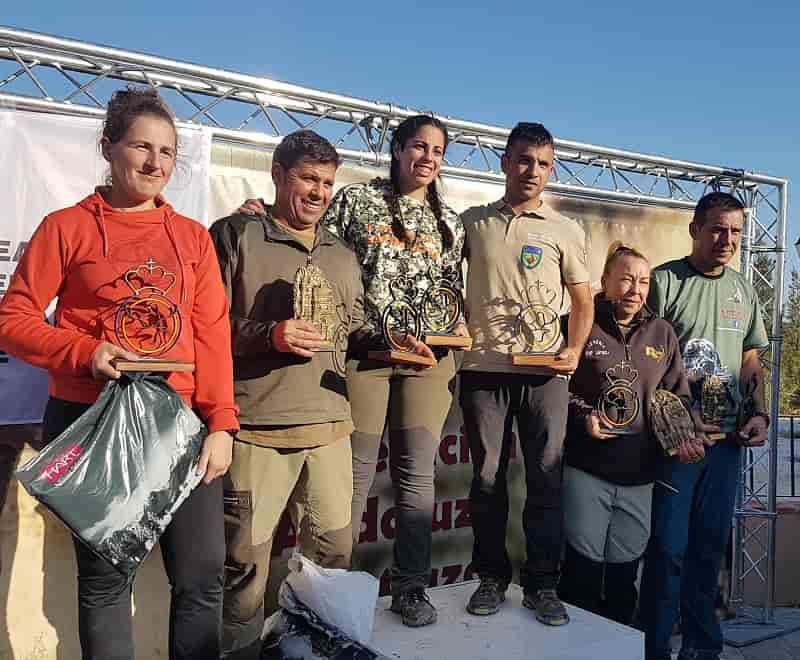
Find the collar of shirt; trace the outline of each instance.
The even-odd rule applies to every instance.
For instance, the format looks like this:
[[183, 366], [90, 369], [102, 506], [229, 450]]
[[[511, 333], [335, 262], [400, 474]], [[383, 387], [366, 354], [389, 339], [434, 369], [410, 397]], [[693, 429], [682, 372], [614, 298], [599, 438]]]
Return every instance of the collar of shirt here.
[[541, 204], [537, 209], [527, 210], [516, 213], [510, 204], [503, 197], [490, 205], [490, 207], [505, 218], [512, 220], [521, 217], [529, 217], [547, 219], [553, 219], [557, 214], [554, 210], [542, 200]]

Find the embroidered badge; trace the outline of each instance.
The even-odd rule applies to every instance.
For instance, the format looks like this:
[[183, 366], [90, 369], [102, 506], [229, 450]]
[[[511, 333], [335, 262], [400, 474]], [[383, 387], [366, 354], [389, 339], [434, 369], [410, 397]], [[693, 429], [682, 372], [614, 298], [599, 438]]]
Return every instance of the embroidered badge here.
[[534, 245], [523, 245], [520, 258], [522, 264], [525, 268], [532, 269], [539, 265], [541, 263], [543, 252], [542, 248]]
[[645, 348], [645, 355], [659, 362], [663, 359], [665, 355], [665, 351], [664, 347], [660, 345], [656, 346], [651, 346], [647, 345]]
[[588, 359], [608, 357], [611, 353], [603, 340], [595, 338], [596, 339], [590, 339], [587, 343], [584, 350], [584, 356]]

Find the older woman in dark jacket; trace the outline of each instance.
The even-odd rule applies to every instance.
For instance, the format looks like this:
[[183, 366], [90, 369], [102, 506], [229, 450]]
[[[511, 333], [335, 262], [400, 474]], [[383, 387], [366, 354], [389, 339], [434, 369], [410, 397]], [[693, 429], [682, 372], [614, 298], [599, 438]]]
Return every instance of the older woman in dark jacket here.
[[566, 550], [559, 593], [563, 600], [627, 625], [632, 619], [637, 597], [635, 582], [639, 562], [649, 538], [652, 493], [658, 462], [667, 458], [650, 432], [647, 405], [655, 389], [666, 389], [688, 401], [689, 390], [675, 333], [669, 323], [652, 315], [644, 304], [649, 290], [650, 263], [644, 255], [632, 248], [616, 242], [611, 246], [602, 277], [603, 291], [596, 297], [595, 322], [570, 386], [570, 426], [567, 437], [563, 492]]

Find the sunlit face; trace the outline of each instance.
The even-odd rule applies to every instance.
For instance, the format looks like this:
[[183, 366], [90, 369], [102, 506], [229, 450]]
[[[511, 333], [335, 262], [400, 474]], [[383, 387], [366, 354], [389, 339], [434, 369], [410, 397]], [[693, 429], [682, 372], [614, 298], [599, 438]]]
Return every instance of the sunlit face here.
[[514, 206], [537, 199], [543, 192], [553, 170], [554, 160], [554, 148], [550, 145], [537, 146], [524, 140], [515, 140], [501, 158], [502, 169], [506, 176], [506, 201]]
[[278, 163], [273, 163], [272, 170], [273, 181], [276, 189], [274, 211], [282, 219], [286, 220], [291, 227], [299, 231], [307, 230], [316, 226], [330, 204], [337, 167], [336, 163], [323, 163], [307, 160], [300, 160], [288, 170]]
[[744, 220], [744, 213], [740, 210], [727, 210], [719, 208], [710, 210], [706, 215], [705, 221], [702, 225], [692, 222], [690, 226], [690, 234], [693, 240], [693, 249], [692, 253], [703, 265], [711, 267], [720, 267], [729, 263], [739, 248]]
[[127, 206], [138, 206], [153, 200], [161, 193], [168, 182], [174, 170], [176, 158], [176, 133], [171, 123], [162, 118], [151, 115], [141, 115], [135, 119], [121, 139], [113, 144], [104, 138], [101, 144], [103, 156], [110, 164], [112, 184], [112, 194], [115, 200], [120, 200]]
[[647, 299], [650, 283], [650, 265], [648, 261], [631, 255], [620, 256], [612, 262], [609, 270], [602, 280], [606, 298], [615, 302], [615, 308], [618, 318], [631, 318], [639, 312]]
[[432, 125], [424, 125], [415, 132], [414, 136], [407, 140], [402, 149], [396, 144], [393, 154], [396, 160], [400, 187], [405, 192], [416, 190], [426, 186], [434, 181], [440, 172], [445, 150], [445, 136], [440, 129]]

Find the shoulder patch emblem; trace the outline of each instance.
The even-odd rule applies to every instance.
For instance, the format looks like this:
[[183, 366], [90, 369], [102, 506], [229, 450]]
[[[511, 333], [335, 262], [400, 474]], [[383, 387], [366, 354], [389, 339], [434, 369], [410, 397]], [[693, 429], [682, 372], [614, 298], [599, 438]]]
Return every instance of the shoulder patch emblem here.
[[523, 245], [521, 252], [520, 259], [523, 266], [528, 269], [532, 269], [536, 267], [541, 263], [543, 252], [541, 247], [534, 245]]
[[653, 346], [647, 345], [645, 348], [645, 355], [650, 358], [658, 362], [662, 361], [665, 356], [665, 349], [662, 345]]

